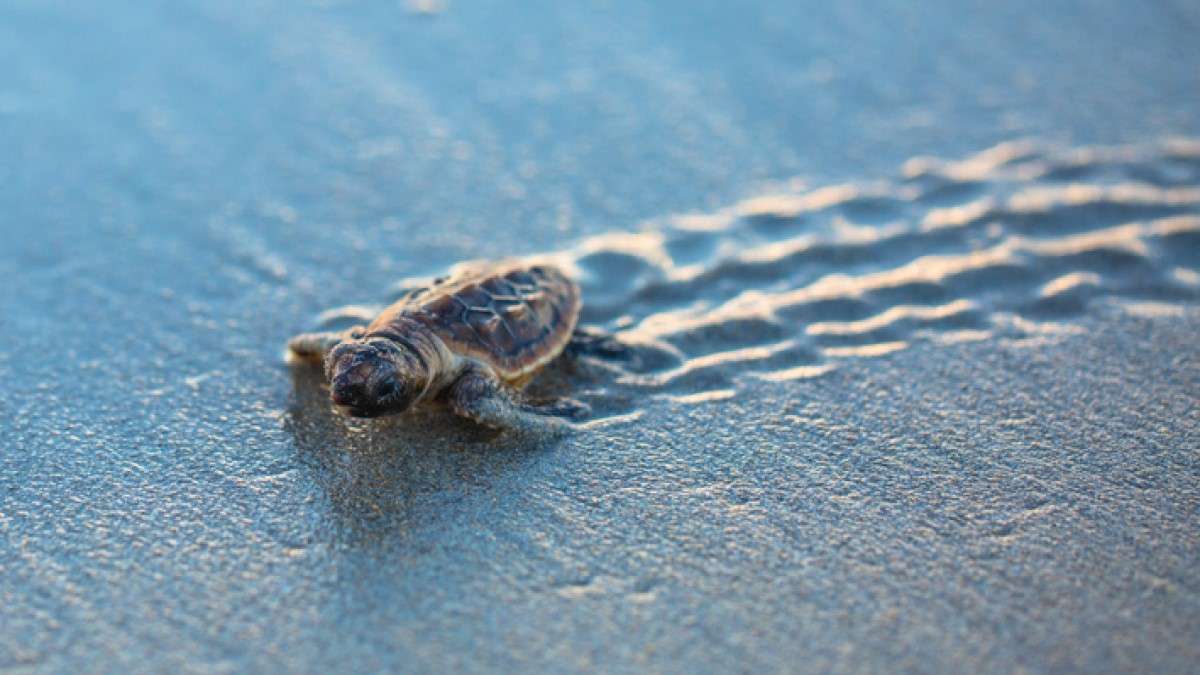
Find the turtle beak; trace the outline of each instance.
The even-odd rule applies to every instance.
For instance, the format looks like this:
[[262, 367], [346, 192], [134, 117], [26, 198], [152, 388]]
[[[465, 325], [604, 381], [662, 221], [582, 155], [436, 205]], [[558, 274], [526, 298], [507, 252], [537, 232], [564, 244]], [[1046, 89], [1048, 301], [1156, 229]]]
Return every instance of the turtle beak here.
[[378, 417], [381, 413], [348, 405], [343, 405], [335, 404], [335, 408], [339, 414], [350, 417], [364, 419]]

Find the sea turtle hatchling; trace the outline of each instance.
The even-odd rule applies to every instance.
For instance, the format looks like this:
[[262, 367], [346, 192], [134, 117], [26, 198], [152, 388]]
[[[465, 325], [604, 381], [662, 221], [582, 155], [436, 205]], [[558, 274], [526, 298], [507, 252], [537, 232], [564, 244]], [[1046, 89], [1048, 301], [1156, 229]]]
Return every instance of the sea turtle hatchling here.
[[558, 356], [571, 341], [578, 319], [581, 303], [579, 286], [558, 269], [548, 265], [503, 262], [463, 265], [453, 273], [407, 293], [368, 324], [344, 331], [298, 335], [289, 342], [289, 350], [299, 359], [323, 363], [335, 407], [343, 413], [355, 417], [373, 417], [400, 413], [415, 405], [432, 402], [448, 404], [455, 413], [488, 427], [535, 431], [567, 424], [562, 420], [586, 409], [584, 404], [568, 400], [540, 406], [521, 401], [516, 394], [544, 366]]

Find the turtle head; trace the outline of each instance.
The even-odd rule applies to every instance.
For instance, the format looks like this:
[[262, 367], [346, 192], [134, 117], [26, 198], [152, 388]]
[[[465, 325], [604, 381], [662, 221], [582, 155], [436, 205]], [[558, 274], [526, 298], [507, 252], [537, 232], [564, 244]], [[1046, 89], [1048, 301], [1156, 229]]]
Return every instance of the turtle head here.
[[405, 412], [425, 389], [427, 375], [419, 365], [421, 361], [405, 347], [389, 339], [375, 337], [348, 340], [339, 344], [326, 356], [325, 369], [331, 385], [331, 399], [339, 411], [350, 416], [368, 418]]

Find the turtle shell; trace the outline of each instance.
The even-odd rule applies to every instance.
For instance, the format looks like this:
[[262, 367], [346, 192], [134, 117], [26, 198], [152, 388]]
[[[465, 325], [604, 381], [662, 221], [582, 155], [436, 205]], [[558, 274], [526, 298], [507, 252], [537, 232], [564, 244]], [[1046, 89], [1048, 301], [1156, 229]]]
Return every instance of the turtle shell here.
[[552, 266], [514, 262], [472, 264], [459, 267], [451, 274], [412, 291], [377, 318], [368, 331], [391, 323], [402, 316], [414, 319], [428, 327], [453, 353], [480, 361], [492, 367], [503, 380], [515, 383], [528, 379], [535, 371], [559, 355], [570, 339], [577, 323], [581, 303], [579, 287], [560, 270]]

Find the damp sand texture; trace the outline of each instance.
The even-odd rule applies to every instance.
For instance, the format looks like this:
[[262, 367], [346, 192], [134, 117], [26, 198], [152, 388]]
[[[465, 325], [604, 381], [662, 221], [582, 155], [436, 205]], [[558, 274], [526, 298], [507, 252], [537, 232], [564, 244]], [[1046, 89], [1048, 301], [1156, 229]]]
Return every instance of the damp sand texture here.
[[[425, 3], [178, 2], [84, 8], [19, 1], [0, 7], [0, 275], [0, 667], [18, 672], [211, 670], [220, 671], [880, 672], [1192, 672], [1200, 653], [1200, 125], [1198, 12], [1185, 2], [1016, 2], [999, 6], [936, 2], [900, 7], [867, 2]], [[286, 365], [281, 347], [297, 331], [338, 324], [465, 259], [539, 255], [573, 271], [584, 287], [584, 323], [613, 332], [633, 347], [621, 358], [560, 359], [532, 385], [531, 396], [569, 395], [590, 403], [589, 428], [568, 438], [529, 441], [472, 427], [437, 411], [366, 423], [333, 414], [318, 371]]]

